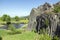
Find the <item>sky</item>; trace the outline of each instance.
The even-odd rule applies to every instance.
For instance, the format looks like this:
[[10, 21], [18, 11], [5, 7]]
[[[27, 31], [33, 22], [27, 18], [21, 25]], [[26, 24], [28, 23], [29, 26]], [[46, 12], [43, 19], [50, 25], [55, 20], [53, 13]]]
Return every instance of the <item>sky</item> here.
[[17, 16], [21, 17], [22, 16], [26, 16], [30, 15], [30, 13], [33, 7], [34, 8], [35, 8], [39, 6], [45, 4], [43, 3], [47, 2], [51, 4], [54, 4], [58, 2], [59, 1], [60, 1], [60, 0], [4, 0], [0, 0], [0, 16], [4, 15], [5, 14], [10, 15], [12, 17]]

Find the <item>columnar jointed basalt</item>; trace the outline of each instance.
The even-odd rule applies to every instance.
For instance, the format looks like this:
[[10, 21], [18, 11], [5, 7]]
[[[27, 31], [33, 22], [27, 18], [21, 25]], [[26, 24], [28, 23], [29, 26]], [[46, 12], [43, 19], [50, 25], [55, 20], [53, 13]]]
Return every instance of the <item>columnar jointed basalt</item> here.
[[40, 6], [36, 8], [33, 8], [31, 11], [29, 19], [28, 30], [32, 30], [35, 29], [37, 21], [36, 23], [36, 17], [40, 15], [41, 14], [45, 13], [46, 12], [47, 13], [51, 11], [52, 11], [52, 6], [50, 4], [46, 3], [45, 4]]
[[[39, 33], [41, 29], [43, 29], [44, 27], [45, 31], [48, 30], [47, 33], [52, 36], [52, 37], [56, 35], [59, 36], [60, 36], [59, 32], [60, 34], [60, 20], [59, 22], [60, 18], [60, 13], [54, 13], [53, 8], [54, 10], [54, 6], [56, 6], [56, 4], [54, 5], [50, 5], [49, 3], [45, 3], [45, 4], [40, 6], [37, 8], [33, 8], [30, 14], [29, 22], [28, 26], [28, 30], [36, 30], [37, 33]], [[60, 5], [60, 1], [58, 4]]]

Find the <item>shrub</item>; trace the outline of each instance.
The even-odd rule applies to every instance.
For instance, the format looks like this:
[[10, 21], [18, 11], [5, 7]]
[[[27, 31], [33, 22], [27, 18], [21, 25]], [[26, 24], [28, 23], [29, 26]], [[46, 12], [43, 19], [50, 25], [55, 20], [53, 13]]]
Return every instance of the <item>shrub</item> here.
[[39, 34], [41, 35], [36, 35], [35, 40], [52, 40], [51, 36], [47, 34]]
[[15, 34], [19, 34], [23, 32], [21, 30], [17, 30], [16, 29]]
[[42, 34], [39, 36], [39, 40], [51, 40], [51, 37], [47, 34]]
[[21, 30], [18, 30], [11, 24], [10, 23], [8, 29], [11, 30], [10, 34], [20, 34], [21, 32]]
[[60, 39], [56, 36], [52, 39], [54, 40], [58, 40]]
[[8, 29], [15, 32], [16, 28], [11, 24], [9, 24]]
[[10, 34], [15, 34], [16, 30], [16, 28], [11, 24], [9, 24], [8, 27], [9, 30], [11, 30]]
[[60, 6], [58, 5], [56, 6], [54, 6], [54, 12], [56, 13], [60, 12]]
[[47, 34], [47, 29], [43, 29], [45, 28], [39, 30], [41, 31], [38, 33], [43, 34]]
[[2, 40], [2, 37], [0, 35], [0, 40]]

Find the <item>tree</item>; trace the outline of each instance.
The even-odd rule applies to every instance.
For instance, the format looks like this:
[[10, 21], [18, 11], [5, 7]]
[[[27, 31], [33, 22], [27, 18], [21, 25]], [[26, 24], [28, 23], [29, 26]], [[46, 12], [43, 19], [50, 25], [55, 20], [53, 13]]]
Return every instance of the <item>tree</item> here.
[[6, 17], [6, 22], [10, 22], [11, 21], [11, 17], [9, 16]]
[[5, 13], [2, 17], [2, 20], [5, 21], [6, 21], [7, 15]]
[[5, 14], [2, 16], [2, 19], [4, 22], [5, 20], [7, 25], [11, 24], [10, 20], [11, 22], [11, 17], [9, 15]]
[[11, 17], [9, 15], [5, 14], [2, 16], [2, 20], [5, 21], [11, 21]]
[[15, 16], [15, 21], [19, 21], [21, 19], [17, 16]]

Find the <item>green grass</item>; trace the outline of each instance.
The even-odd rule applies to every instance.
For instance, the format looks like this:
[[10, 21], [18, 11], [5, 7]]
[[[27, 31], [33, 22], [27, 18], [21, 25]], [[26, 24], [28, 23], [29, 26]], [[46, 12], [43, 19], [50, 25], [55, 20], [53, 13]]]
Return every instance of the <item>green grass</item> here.
[[39, 34], [32, 32], [34, 31], [27, 31], [22, 29], [25, 29], [27, 26], [27, 24], [22, 27], [23, 28], [15, 29], [17, 30], [15, 31], [20, 33], [10, 34], [13, 32], [10, 30], [0, 30], [0, 35], [2, 38], [2, 40], [51, 40], [51, 37], [48, 35], [46, 34], [42, 35], [44, 34], [37, 35]]
[[2, 40], [51, 40], [51, 36], [50, 38], [49, 35], [45, 34], [42, 34], [38, 35], [38, 34], [31, 31], [20, 31], [23, 33], [17, 34], [8, 34], [12, 31], [6, 30], [0, 30], [0, 35], [2, 38]]
[[9, 35], [3, 36], [3, 40], [34, 40], [34, 36], [37, 35], [33, 32], [24, 32], [21, 34]]
[[0, 30], [0, 36], [2, 36], [2, 39], [5, 40], [34, 40], [34, 39], [36, 35], [36, 33], [28, 31], [23, 32], [25, 31], [20, 31], [23, 33], [17, 34], [8, 34], [12, 31], [8, 30]]
[[8, 34], [10, 31], [11, 30], [0, 29], [0, 36], [4, 36], [8, 35]]

